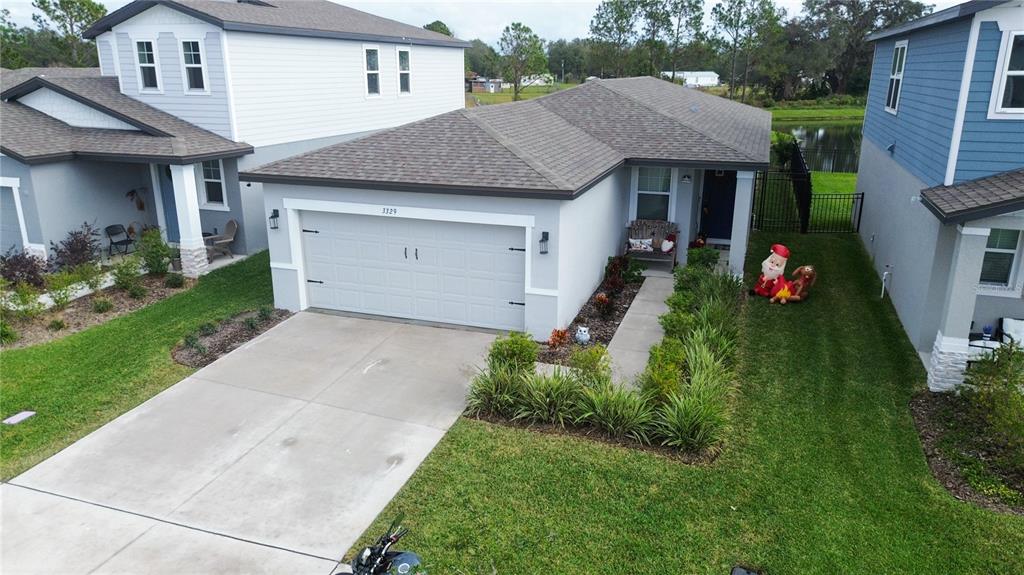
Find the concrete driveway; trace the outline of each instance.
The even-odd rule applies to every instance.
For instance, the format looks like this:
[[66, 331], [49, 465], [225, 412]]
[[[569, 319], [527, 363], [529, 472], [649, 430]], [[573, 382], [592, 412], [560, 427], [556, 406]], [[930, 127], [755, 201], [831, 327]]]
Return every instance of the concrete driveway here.
[[2, 573], [327, 573], [401, 487], [461, 413], [468, 382], [494, 336], [485, 333], [302, 312], [2, 486]]

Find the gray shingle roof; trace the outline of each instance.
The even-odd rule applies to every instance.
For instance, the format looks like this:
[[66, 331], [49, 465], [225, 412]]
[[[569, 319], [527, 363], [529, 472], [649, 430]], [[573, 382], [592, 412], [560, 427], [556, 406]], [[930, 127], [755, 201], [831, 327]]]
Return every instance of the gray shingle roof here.
[[470, 46], [466, 42], [418, 27], [388, 19], [323, 0], [263, 0], [259, 2], [235, 2], [220, 0], [137, 0], [105, 16], [83, 33], [86, 38], [93, 38], [154, 5], [161, 4], [228, 30], [376, 41], [394, 41], [406, 43], [461, 47]]
[[1024, 167], [948, 186], [937, 186], [926, 189], [922, 192], [923, 203], [944, 223], [960, 223], [1003, 214], [1024, 209]]
[[[6, 154], [27, 163], [39, 163], [69, 159], [75, 157], [129, 161], [160, 161], [178, 164], [210, 159], [241, 156], [252, 152], [252, 147], [247, 144], [229, 140], [120, 93], [116, 77], [100, 77], [98, 69], [65, 69], [35, 68], [0, 72], [0, 83], [3, 87], [0, 120], [0, 148]], [[75, 127], [17, 102], [16, 98], [40, 88], [48, 88], [137, 127], [139, 131]]]
[[482, 193], [509, 193], [547, 197], [570, 197], [581, 192], [625, 161], [740, 169], [760, 169], [769, 163], [771, 113], [652, 78], [646, 77], [592, 82], [529, 101], [459, 110], [262, 166], [242, 175], [248, 181], [293, 182]]

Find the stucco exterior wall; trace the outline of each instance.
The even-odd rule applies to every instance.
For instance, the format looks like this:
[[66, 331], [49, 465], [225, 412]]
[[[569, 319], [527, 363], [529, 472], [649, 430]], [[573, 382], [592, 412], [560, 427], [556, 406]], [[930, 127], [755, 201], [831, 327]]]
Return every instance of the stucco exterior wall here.
[[[36, 244], [43, 244], [43, 237], [39, 219], [39, 213], [32, 184], [31, 167], [7, 156], [0, 155], [0, 176], [7, 178], [17, 178], [19, 182], [19, 192], [29, 243]], [[21, 226], [17, 221], [17, 215], [12, 206], [11, 214], [0, 214], [5, 220], [2, 237], [0, 237], [0, 252], [4, 252], [12, 246], [21, 244], [20, 227], [7, 226], [8, 222]], [[13, 195], [5, 196], [13, 205]], [[18, 234], [16, 242], [10, 234]], [[1, 209], [7, 210], [6, 202]], [[7, 219], [13, 216], [13, 220]]]

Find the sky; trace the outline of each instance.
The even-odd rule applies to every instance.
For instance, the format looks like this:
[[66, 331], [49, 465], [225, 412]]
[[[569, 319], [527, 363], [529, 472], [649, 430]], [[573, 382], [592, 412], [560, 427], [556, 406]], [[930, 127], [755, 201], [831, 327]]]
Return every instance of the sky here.
[[[514, 21], [522, 22], [533, 29], [543, 39], [587, 37], [590, 20], [599, 2], [590, 0], [552, 0], [545, 2], [517, 0], [376, 0], [372, 1], [343, 1], [339, 3], [361, 10], [414, 25], [422, 25], [437, 20], [443, 20], [460, 39], [478, 38], [495, 45], [504, 27]], [[22, 25], [31, 25], [31, 0], [0, 0], [0, 7], [10, 10], [13, 21]], [[791, 16], [800, 11], [802, 0], [775, 0]], [[130, 0], [99, 0], [110, 12], [126, 4]], [[931, 0], [937, 10], [957, 4], [958, 0]], [[705, 0], [706, 7], [709, 11], [715, 0]]]

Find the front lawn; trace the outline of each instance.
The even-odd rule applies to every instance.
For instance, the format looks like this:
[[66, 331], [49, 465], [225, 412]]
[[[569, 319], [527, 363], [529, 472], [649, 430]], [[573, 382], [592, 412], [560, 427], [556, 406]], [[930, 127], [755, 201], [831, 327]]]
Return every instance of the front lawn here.
[[24, 410], [36, 411], [37, 415], [19, 424], [0, 428], [0, 460], [3, 480], [9, 479], [190, 374], [192, 370], [173, 361], [169, 352], [183, 337], [205, 322], [218, 321], [245, 310], [272, 303], [268, 254], [263, 252], [203, 277], [194, 288], [130, 314], [50, 343], [17, 350], [4, 351], [0, 356], [0, 390], [3, 418]]
[[[528, 86], [522, 89], [520, 96], [521, 100], [528, 100], [558, 91], [573, 87], [577, 84], [570, 83], [561, 83], [557, 82], [549, 86]], [[484, 105], [506, 103], [513, 101], [513, 92], [510, 86], [506, 89], [497, 93], [473, 93], [469, 95], [476, 98], [479, 103]]]
[[879, 283], [856, 235], [755, 234], [748, 253], [748, 283], [772, 243], [783, 242], [793, 251], [789, 270], [807, 262], [817, 266], [819, 281], [807, 302], [780, 306], [761, 299], [750, 301], [740, 320], [746, 336], [741, 345], [740, 394], [734, 429], [721, 458], [708, 467], [689, 466], [651, 453], [465, 419], [459, 421], [366, 534], [377, 535], [397, 512], [404, 511], [412, 531], [402, 544], [422, 555], [433, 572], [450, 573], [726, 573], [735, 562], [759, 568], [770, 574], [799, 573], [1011, 573], [1024, 571], [1024, 518], [993, 513], [955, 500], [931, 477], [907, 405], [913, 393], [924, 388], [925, 373], [890, 304], [878, 300]]

